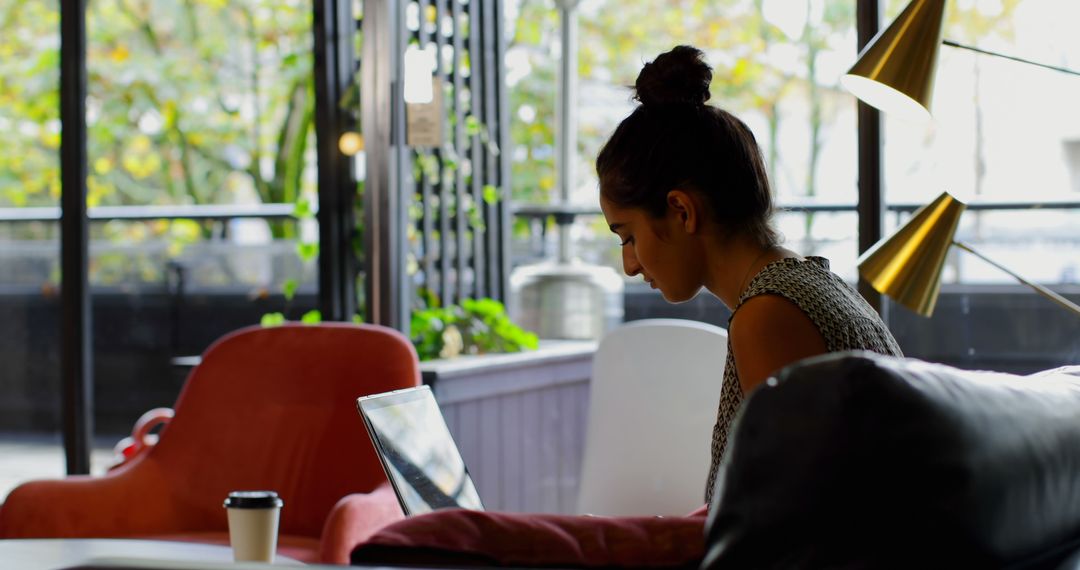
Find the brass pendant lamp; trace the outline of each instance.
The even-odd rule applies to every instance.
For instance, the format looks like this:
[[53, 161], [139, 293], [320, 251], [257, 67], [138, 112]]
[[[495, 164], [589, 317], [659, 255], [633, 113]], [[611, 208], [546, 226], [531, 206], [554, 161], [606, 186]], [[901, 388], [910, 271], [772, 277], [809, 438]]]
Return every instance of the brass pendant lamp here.
[[953, 244], [953, 237], [966, 205], [947, 193], [942, 193], [938, 198], [916, 211], [910, 220], [889, 238], [878, 242], [858, 259], [859, 272], [875, 289], [921, 315], [929, 316], [933, 313], [940, 288], [941, 274], [949, 247]]
[[873, 106], [891, 111], [911, 119], [928, 121], [944, 20], [945, 0], [913, 0], [891, 25], [884, 29], [866, 46], [853, 67], [841, 79], [841, 84], [858, 98]]
[[[950, 46], [1033, 65], [1072, 75], [1080, 75], [1077, 71], [992, 52], [942, 39], [945, 0], [913, 0], [893, 22], [876, 36], [860, 54], [856, 63], [841, 80], [842, 85], [861, 100], [884, 111], [912, 119], [929, 120], [939, 47], [943, 43]], [[983, 255], [967, 244], [953, 239], [965, 205], [947, 193], [942, 193], [936, 200], [918, 210], [908, 222], [891, 236], [880, 241], [858, 259], [859, 273], [877, 290], [923, 316], [930, 316], [933, 312], [940, 287], [941, 274], [949, 247], [954, 245], [984, 260], [1080, 317], [1080, 306], [1043, 286], [1030, 281]]]

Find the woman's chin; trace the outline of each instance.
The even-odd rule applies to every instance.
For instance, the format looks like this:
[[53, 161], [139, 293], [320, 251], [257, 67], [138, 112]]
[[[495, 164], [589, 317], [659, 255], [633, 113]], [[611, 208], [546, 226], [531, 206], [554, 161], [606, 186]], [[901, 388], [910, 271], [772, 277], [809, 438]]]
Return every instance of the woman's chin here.
[[658, 288], [666, 301], [672, 304], [676, 304], [688, 302], [696, 297], [702, 289], [700, 288], [690, 291], [670, 291], [663, 288]]

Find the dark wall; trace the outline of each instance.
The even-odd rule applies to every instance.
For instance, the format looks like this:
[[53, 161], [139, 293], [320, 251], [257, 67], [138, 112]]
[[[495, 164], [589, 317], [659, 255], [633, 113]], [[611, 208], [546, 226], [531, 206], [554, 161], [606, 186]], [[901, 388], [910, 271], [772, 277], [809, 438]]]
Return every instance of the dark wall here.
[[[283, 310], [286, 301], [279, 296], [253, 298], [246, 292], [219, 292], [178, 297], [164, 293], [108, 292], [95, 292], [93, 300], [95, 432], [104, 435], [127, 435], [137, 417], [150, 408], [173, 405], [188, 370], [171, 362], [174, 357], [200, 354], [216, 339], [231, 330], [258, 323], [264, 313]], [[1080, 362], [1080, 319], [1020, 286], [945, 287], [934, 316], [928, 320], [897, 306], [889, 311], [889, 325], [907, 356], [967, 368], [1026, 373]], [[60, 424], [59, 298], [36, 292], [0, 292], [0, 431], [58, 431]], [[626, 321], [662, 317], [694, 319], [727, 327], [729, 312], [718, 299], [706, 293], [687, 303], [674, 306], [643, 284], [628, 285], [624, 300]], [[299, 294], [287, 312], [287, 318], [297, 319], [316, 302], [313, 294]], [[1067, 295], [1080, 301], [1080, 290]]]
[[[258, 323], [265, 312], [282, 311], [286, 304], [281, 296], [252, 298], [245, 292], [190, 295], [180, 298], [164, 293], [94, 292], [92, 301], [95, 431], [100, 434], [127, 434], [140, 414], [154, 407], [172, 407], [188, 369], [171, 363], [174, 357], [200, 354], [216, 339], [230, 331]], [[60, 342], [59, 297], [28, 292], [21, 294], [0, 294], [0, 431], [55, 431], [60, 429]], [[317, 303], [313, 294], [298, 294], [286, 315], [295, 320]]]
[[[942, 289], [933, 318], [924, 318], [899, 305], [891, 304], [887, 310], [889, 326], [906, 356], [968, 369], [983, 369], [1025, 374], [1069, 364], [1080, 364], [1080, 318], [1022, 286], [995, 285], [981, 286], [946, 286]], [[625, 321], [661, 317], [695, 319], [727, 328], [730, 311], [714, 296], [704, 292], [688, 303], [673, 305], [663, 300], [659, 293], [639, 284], [632, 284], [626, 288]], [[1080, 302], [1080, 288], [1075, 287], [1065, 295], [1075, 302]]]

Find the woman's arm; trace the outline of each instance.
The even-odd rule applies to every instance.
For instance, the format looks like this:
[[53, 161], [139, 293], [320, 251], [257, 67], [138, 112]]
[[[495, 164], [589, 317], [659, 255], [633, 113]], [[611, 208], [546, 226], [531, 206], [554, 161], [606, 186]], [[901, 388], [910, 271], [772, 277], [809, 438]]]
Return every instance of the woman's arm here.
[[746, 394], [780, 368], [803, 358], [828, 352], [825, 341], [811, 319], [791, 301], [776, 295], [758, 295], [746, 301], [736, 312], [729, 329], [735, 363], [742, 390]]

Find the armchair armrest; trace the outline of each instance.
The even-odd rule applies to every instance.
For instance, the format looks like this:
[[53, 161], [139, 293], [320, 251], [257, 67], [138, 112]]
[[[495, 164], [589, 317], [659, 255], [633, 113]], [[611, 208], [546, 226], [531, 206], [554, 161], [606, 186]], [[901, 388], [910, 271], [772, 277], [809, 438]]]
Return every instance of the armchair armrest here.
[[175, 530], [172, 500], [162, 484], [154, 484], [161, 479], [156, 472], [156, 465], [141, 459], [101, 477], [71, 476], [63, 479], [29, 481], [15, 488], [0, 507], [0, 538], [77, 538], [130, 536], [144, 534], [164, 534]]
[[358, 493], [348, 495], [339, 500], [329, 513], [322, 534], [319, 557], [322, 563], [347, 565], [350, 553], [355, 546], [365, 541], [384, 526], [405, 518], [399, 502], [389, 482], [382, 484], [370, 493]]

